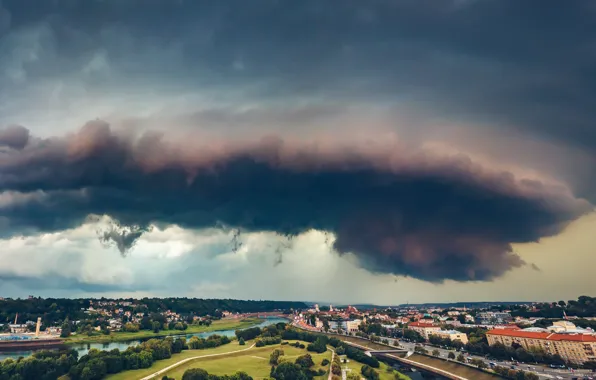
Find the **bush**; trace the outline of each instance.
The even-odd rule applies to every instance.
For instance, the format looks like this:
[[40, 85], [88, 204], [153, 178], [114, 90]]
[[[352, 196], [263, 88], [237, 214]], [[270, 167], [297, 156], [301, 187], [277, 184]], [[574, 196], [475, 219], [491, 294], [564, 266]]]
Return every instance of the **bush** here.
[[374, 369], [367, 365], [363, 365], [361, 368], [361, 374], [368, 380], [379, 380], [379, 375]]
[[311, 368], [314, 364], [314, 360], [313, 362], [312, 357], [309, 353], [304, 355], [300, 356], [295, 360], [295, 363], [304, 369]]
[[329, 360], [325, 358], [325, 359], [322, 360], [321, 365], [323, 366], [327, 366], [330, 362]]
[[262, 340], [258, 339], [257, 339], [255, 343], [256, 345], [256, 347], [264, 347], [265, 345], [265, 344]]
[[279, 363], [280, 356], [282, 356], [284, 355], [284, 351], [280, 349], [276, 349], [270, 354], [270, 358], [269, 363], [272, 365], [278, 365]]
[[238, 339], [242, 338], [245, 340], [250, 340], [255, 338], [260, 335], [261, 335], [261, 329], [258, 327], [252, 327], [254, 328], [250, 328], [242, 330], [237, 330], [236, 329], [235, 334]]
[[241, 336], [238, 341], [239, 343], [239, 345], [245, 345], [245, 341]]
[[315, 342], [310, 344], [307, 346], [307, 350], [312, 352], [321, 353], [325, 352], [327, 349], [326, 345], [328, 340], [324, 338], [326, 337], [318, 337]]

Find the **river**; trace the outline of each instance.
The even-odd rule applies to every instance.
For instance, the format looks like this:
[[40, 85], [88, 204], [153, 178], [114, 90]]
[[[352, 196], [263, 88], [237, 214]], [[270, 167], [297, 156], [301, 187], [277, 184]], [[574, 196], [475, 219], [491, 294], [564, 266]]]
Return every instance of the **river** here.
[[[134, 340], [128, 341], [102, 343], [72, 344], [67, 346], [78, 351], [80, 357], [86, 354], [91, 349], [108, 350], [108, 351], [116, 348], [122, 351], [126, 350], [128, 347], [135, 346], [141, 343], [141, 340]], [[190, 339], [193, 335], [202, 338], [206, 338], [212, 335], [223, 335], [231, 337], [235, 336], [235, 329], [231, 329], [227, 330], [222, 330], [190, 334], [180, 335]], [[28, 350], [9, 352], [0, 352], [0, 361], [9, 358], [16, 359], [20, 357], [27, 357], [32, 355], [35, 351], [39, 351], [39, 349]], [[270, 317], [272, 318], [267, 318], [262, 322], [250, 327], [263, 327], [281, 322], [288, 323], [287, 319], [276, 317]]]

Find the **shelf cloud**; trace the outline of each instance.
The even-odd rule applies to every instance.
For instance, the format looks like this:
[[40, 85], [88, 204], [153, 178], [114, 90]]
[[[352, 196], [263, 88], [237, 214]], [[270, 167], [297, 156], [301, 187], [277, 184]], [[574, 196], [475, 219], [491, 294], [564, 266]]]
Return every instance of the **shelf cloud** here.
[[340, 254], [354, 254], [365, 269], [375, 272], [409, 276], [429, 281], [488, 281], [526, 263], [512, 250], [512, 244], [537, 241], [541, 238], [557, 234], [569, 223], [593, 208], [587, 201], [575, 198], [564, 186], [533, 179], [517, 178], [514, 174], [485, 167], [462, 154], [451, 155], [405, 147], [396, 142], [341, 142], [330, 139], [311, 142], [270, 136], [248, 141], [208, 141], [198, 136], [181, 141], [148, 131], [139, 136], [113, 131], [106, 122], [96, 120], [88, 123], [77, 133], [46, 139], [32, 138], [26, 146], [15, 144], [0, 155], [0, 190], [22, 195], [13, 202], [6, 200], [0, 210], [6, 230], [16, 234], [28, 231], [53, 231], [75, 227], [91, 215], [108, 215], [129, 228], [120, 233], [115, 229], [107, 231], [101, 236], [104, 242], [113, 241], [124, 254], [151, 225], [175, 225], [195, 229], [224, 225], [244, 231], [270, 231], [291, 236], [315, 229], [335, 234], [333, 248]]

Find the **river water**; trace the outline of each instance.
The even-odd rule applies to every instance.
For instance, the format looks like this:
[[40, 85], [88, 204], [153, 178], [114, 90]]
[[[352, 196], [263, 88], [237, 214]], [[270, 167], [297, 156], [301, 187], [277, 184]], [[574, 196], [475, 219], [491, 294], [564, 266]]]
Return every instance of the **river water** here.
[[[72, 344], [67, 347], [77, 350], [80, 357], [86, 354], [91, 349], [108, 350], [108, 351], [116, 348], [122, 351], [126, 350], [128, 347], [135, 346], [141, 343], [141, 340], [134, 340], [130, 341], [104, 343]], [[235, 329], [231, 329], [227, 330], [214, 331], [181, 335], [189, 339], [193, 336], [204, 338], [206, 338], [214, 334], [231, 337], [235, 336]], [[4, 352], [0, 352], [0, 361], [9, 358], [16, 359], [20, 357], [27, 357], [32, 355], [36, 350], [22, 350], [24, 351]], [[276, 317], [271, 317], [269, 318], [265, 318], [262, 322], [250, 327], [263, 327], [281, 322], [288, 323], [288, 320]]]

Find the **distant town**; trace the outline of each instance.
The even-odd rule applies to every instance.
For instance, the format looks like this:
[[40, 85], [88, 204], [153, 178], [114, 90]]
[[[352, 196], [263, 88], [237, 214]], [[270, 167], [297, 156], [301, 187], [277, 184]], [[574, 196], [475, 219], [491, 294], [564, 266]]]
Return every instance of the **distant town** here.
[[[596, 372], [596, 298], [583, 296], [575, 300], [540, 303], [414, 305], [403, 305], [392, 307], [323, 305], [299, 302], [217, 300], [178, 298], [152, 299], [44, 299], [32, 296], [27, 299], [0, 299], [0, 351], [31, 349], [31, 360], [47, 356], [42, 349], [63, 349], [69, 345], [114, 342], [126, 342], [128, 349], [121, 355], [131, 355], [147, 348], [135, 345], [138, 339], [150, 339], [150, 347], [165, 341], [172, 351], [177, 344], [177, 350], [213, 348], [231, 342], [228, 338], [215, 337], [213, 341], [197, 341], [195, 335], [221, 331], [236, 331], [236, 337], [245, 340], [260, 339], [266, 345], [285, 344], [281, 338], [288, 339], [300, 350], [300, 343], [291, 340], [302, 339], [312, 343], [308, 348], [323, 354], [326, 344], [337, 344], [337, 337], [350, 347], [364, 350], [367, 354], [401, 362], [395, 378], [403, 379], [404, 363], [422, 370], [429, 369], [440, 375], [444, 370], [415, 360], [440, 360], [507, 378], [524, 379], [551, 378], [559, 379], [590, 378], [592, 371]], [[71, 351], [73, 359], [70, 379], [78, 379], [77, 364], [81, 369], [87, 365], [88, 354], [79, 358]], [[272, 330], [261, 330], [253, 327], [271, 318], [276, 327]], [[190, 341], [160, 340], [153, 339], [168, 336], [194, 337]], [[325, 337], [326, 341], [314, 348], [310, 347], [318, 337]], [[352, 360], [367, 361], [361, 354], [351, 352]], [[123, 364], [121, 371], [130, 368]]]

